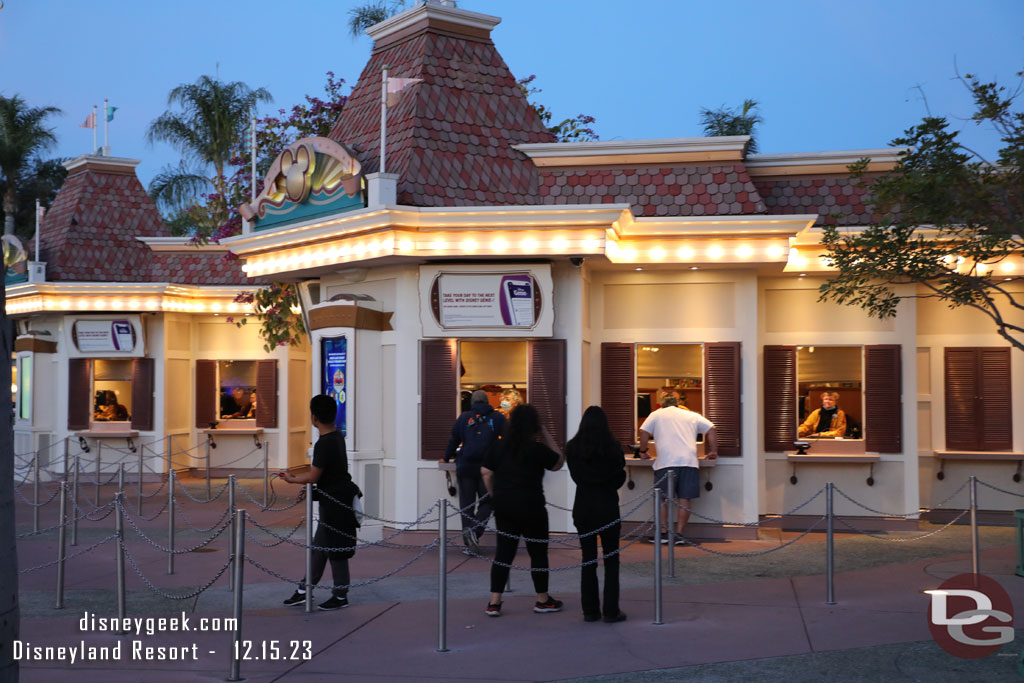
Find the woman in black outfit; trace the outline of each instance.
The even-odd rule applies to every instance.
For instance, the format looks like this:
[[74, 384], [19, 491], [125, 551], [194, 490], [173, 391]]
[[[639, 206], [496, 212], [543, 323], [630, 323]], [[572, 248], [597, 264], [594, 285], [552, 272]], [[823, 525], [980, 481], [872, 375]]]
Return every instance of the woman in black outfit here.
[[549, 529], [542, 482], [545, 470], [559, 470], [564, 462], [564, 458], [546, 428], [541, 425], [536, 409], [528, 404], [521, 404], [512, 410], [507, 431], [485, 455], [481, 472], [486, 489], [492, 498], [496, 524], [498, 530], [495, 562], [491, 569], [491, 599], [485, 612], [489, 616], [496, 617], [501, 615], [502, 595], [508, 579], [509, 567], [497, 563], [511, 564], [515, 557], [520, 537], [538, 539], [525, 542], [531, 561], [531, 575], [537, 596], [534, 611], [540, 613], [559, 612], [563, 603], [548, 594], [548, 579], [548, 569], [547, 542]]
[[[616, 523], [597, 534], [591, 533], [619, 518], [618, 490], [626, 480], [624, 455], [620, 446], [611, 433], [607, 417], [601, 407], [591, 406], [583, 414], [578, 432], [566, 445], [566, 457], [572, 479], [577, 485], [573, 510], [573, 520], [579, 534], [591, 534], [580, 538], [583, 563], [592, 562], [581, 569], [581, 599], [585, 622], [602, 620], [609, 623], [624, 621], [627, 617], [619, 608], [619, 554], [607, 556], [619, 547], [621, 524]], [[600, 535], [605, 570], [604, 607], [602, 612], [599, 594], [597, 571], [597, 539]]]

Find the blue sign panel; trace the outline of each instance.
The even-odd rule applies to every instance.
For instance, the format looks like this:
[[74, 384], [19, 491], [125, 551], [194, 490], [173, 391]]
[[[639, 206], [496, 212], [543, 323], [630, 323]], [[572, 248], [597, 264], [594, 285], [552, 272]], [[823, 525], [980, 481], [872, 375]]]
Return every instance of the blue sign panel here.
[[343, 436], [347, 436], [346, 410], [347, 398], [346, 376], [347, 372], [347, 339], [344, 335], [339, 337], [326, 337], [321, 339], [321, 392], [334, 398], [338, 408], [335, 424]]

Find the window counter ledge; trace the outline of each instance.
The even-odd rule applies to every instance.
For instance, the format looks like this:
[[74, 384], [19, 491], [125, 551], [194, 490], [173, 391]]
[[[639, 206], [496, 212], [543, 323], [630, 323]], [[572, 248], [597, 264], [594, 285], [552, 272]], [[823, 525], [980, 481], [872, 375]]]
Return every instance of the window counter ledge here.
[[79, 437], [94, 438], [121, 438], [119, 439], [129, 438], [133, 439], [139, 437], [139, 431], [131, 430], [120, 431], [106, 430], [84, 430], [75, 432], [75, 436]]
[[799, 455], [795, 453], [787, 453], [786, 456], [787, 461], [795, 463], [829, 463], [833, 464], [842, 463], [873, 463], [881, 461], [880, 455], [876, 454], [837, 454], [833, 455], [823, 454], [814, 455], [808, 454]]
[[202, 429], [202, 432], [209, 435], [259, 435], [263, 434], [264, 430], [263, 428], [250, 428], [242, 427], [238, 428], [228, 427], [223, 428], [217, 428], [213, 429], [209, 428]]
[[946, 451], [934, 451], [935, 457], [939, 459], [964, 460], [1016, 461], [1020, 461], [1024, 460], [1024, 452], [1008, 451], [970, 451], [948, 450]]
[[[645, 459], [629, 457], [625, 457], [625, 462], [627, 467], [653, 467], [653, 465], [656, 461], [656, 459]], [[720, 455], [718, 459], [698, 458], [699, 466], [701, 468], [712, 468], [717, 466], [718, 461], [721, 457]]]

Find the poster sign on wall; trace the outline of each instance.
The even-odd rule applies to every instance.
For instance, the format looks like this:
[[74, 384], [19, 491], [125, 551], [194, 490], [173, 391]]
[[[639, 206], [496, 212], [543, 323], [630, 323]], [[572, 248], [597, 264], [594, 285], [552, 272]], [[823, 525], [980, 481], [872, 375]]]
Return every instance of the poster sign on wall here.
[[439, 322], [445, 329], [464, 328], [532, 328], [535, 323], [534, 299], [535, 283], [528, 272], [516, 273], [481, 273], [475, 274], [445, 273], [439, 276], [437, 286]]
[[135, 346], [135, 334], [133, 324], [128, 320], [79, 320], [74, 323], [74, 335], [76, 346], [80, 352], [131, 352]]
[[346, 385], [347, 365], [347, 339], [344, 335], [337, 337], [325, 337], [321, 339], [321, 392], [334, 398], [338, 408], [335, 424], [343, 436], [347, 436], [346, 408], [347, 402], [347, 389]]

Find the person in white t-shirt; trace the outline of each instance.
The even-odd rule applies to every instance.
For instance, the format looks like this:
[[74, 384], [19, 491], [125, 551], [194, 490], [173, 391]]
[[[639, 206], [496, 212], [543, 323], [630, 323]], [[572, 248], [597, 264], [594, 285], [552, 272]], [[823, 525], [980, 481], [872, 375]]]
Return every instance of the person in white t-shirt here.
[[718, 457], [716, 429], [712, 422], [696, 412], [680, 408], [678, 392], [669, 391], [661, 399], [662, 408], [651, 413], [640, 426], [640, 457], [648, 460], [649, 441], [653, 438], [657, 445], [657, 457], [654, 463], [655, 480], [663, 494], [663, 501], [661, 510], [663, 525], [667, 525], [668, 471], [675, 471], [675, 495], [680, 504], [676, 522], [676, 543], [680, 545], [697, 544], [684, 538], [682, 533], [690, 515], [690, 501], [699, 496], [699, 465], [696, 450], [696, 434], [704, 434], [705, 454], [706, 459], [714, 459]]

